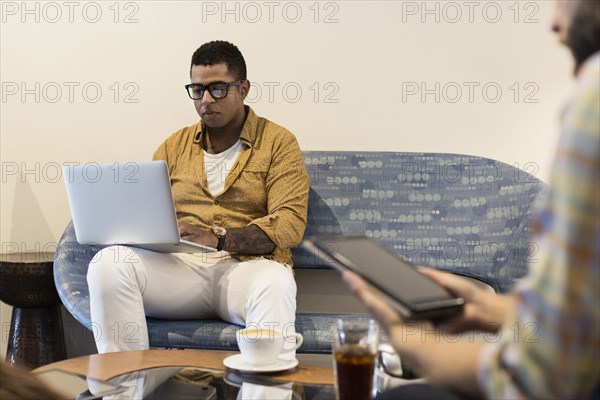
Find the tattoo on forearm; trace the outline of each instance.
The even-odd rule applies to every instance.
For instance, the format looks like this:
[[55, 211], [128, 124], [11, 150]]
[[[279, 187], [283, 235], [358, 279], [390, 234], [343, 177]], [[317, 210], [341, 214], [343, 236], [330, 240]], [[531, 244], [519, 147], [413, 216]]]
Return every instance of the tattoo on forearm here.
[[228, 251], [235, 254], [246, 255], [260, 255], [272, 253], [276, 247], [275, 243], [256, 225], [251, 225], [243, 228], [231, 229], [227, 229], [227, 238], [225, 243], [224, 250]]

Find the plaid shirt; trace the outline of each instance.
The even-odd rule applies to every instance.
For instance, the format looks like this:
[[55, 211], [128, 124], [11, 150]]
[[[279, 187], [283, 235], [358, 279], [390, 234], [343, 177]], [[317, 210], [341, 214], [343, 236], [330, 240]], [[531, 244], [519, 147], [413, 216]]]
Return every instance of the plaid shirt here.
[[505, 399], [526, 398], [562, 398], [581, 399], [599, 395], [600, 375], [600, 173], [600, 52], [586, 60], [579, 74], [576, 93], [563, 115], [560, 139], [552, 172], [550, 194], [536, 221], [538, 236], [536, 241], [539, 251], [530, 265], [530, 275], [515, 288], [513, 295], [518, 305], [515, 316], [505, 323], [502, 329], [503, 336], [498, 342], [487, 344], [480, 357], [479, 382], [488, 397]]
[[[301, 241], [307, 222], [309, 179], [302, 153], [293, 134], [284, 128], [257, 115], [247, 106], [247, 116], [240, 135], [244, 148], [225, 180], [224, 192], [215, 197], [210, 193], [204, 168], [204, 153], [202, 149], [202, 139], [205, 129], [203, 121], [175, 132], [154, 153], [154, 160], [165, 160], [168, 164], [172, 189], [178, 220], [199, 225], [206, 229], [218, 226], [229, 228], [241, 228], [252, 224], [258, 226], [277, 246], [272, 255], [264, 256], [279, 262], [292, 265], [291, 249]], [[236, 259], [247, 260], [257, 257], [235, 254]]]

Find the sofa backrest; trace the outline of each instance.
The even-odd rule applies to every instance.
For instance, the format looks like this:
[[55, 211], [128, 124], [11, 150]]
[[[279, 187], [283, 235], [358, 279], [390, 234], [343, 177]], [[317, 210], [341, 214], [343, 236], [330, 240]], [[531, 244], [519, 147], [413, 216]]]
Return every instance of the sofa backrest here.
[[[546, 185], [525, 171], [498, 161], [479, 157], [456, 154], [391, 152], [348, 152], [304, 151], [305, 161], [311, 180], [308, 221], [305, 237], [324, 234], [365, 235], [376, 239], [388, 248], [411, 262], [477, 278], [491, 285], [496, 291], [505, 292], [519, 279], [527, 273], [527, 264], [535, 261], [537, 246], [531, 239], [527, 222], [535, 206], [536, 197]], [[293, 250], [295, 268], [330, 268], [325, 262], [300, 247]]]

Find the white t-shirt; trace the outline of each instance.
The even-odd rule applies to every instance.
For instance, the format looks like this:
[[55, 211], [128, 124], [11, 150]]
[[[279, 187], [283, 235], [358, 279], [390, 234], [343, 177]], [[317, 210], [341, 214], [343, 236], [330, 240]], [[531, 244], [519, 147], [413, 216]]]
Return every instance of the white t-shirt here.
[[236, 143], [228, 149], [218, 154], [210, 154], [204, 151], [204, 167], [207, 179], [208, 188], [211, 194], [215, 197], [222, 193], [224, 189], [225, 181], [227, 175], [232, 168], [243, 149], [243, 145], [239, 139]]

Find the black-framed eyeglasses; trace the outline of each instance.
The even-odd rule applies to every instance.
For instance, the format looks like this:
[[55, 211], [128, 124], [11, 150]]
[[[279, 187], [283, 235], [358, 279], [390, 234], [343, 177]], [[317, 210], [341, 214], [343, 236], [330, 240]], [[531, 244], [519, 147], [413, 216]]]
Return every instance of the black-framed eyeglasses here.
[[238, 86], [242, 84], [243, 80], [231, 82], [230, 83], [224, 82], [215, 82], [205, 85], [197, 83], [193, 83], [185, 85], [185, 88], [190, 98], [194, 100], [199, 100], [203, 98], [205, 92], [208, 88], [209, 93], [215, 100], [224, 98], [227, 96], [229, 87], [232, 86]]

